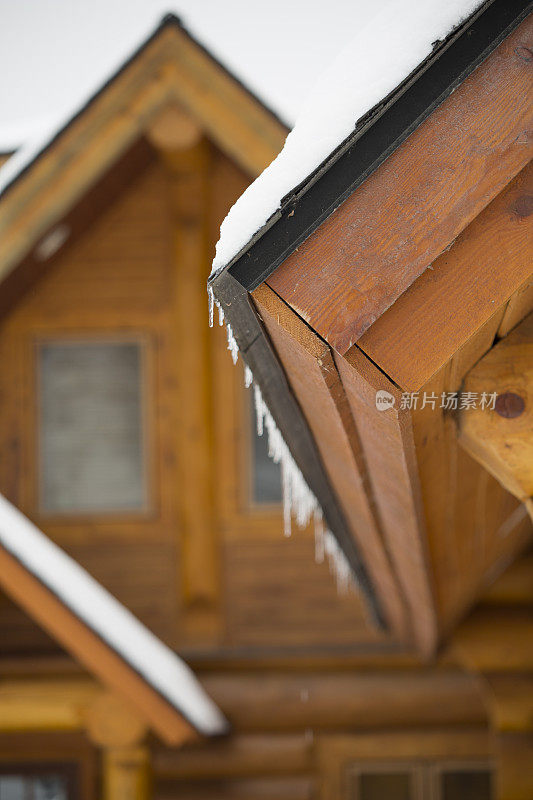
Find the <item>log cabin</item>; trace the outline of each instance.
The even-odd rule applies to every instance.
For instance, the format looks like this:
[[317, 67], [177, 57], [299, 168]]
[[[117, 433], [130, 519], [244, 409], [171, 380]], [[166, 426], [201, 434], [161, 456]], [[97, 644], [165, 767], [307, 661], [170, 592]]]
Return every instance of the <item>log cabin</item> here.
[[[346, 350], [292, 295], [299, 285], [329, 306], [332, 298], [304, 251], [320, 226], [253, 287], [228, 263], [211, 284], [264, 400], [325, 517], [328, 549], [359, 579], [342, 592], [316, 545], [312, 523], [284, 537], [280, 471], [258, 436], [242, 364], [231, 366], [223, 329], [208, 330], [205, 283], [222, 219], [239, 196], [281, 150], [286, 127], [170, 15], [96, 95], [43, 142], [10, 158], [0, 174], [0, 453], [0, 799], [148, 800], [238, 798], [268, 800], [531, 800], [533, 785], [528, 770], [533, 733], [532, 574], [523, 478], [515, 460], [500, 467], [503, 432], [483, 417], [430, 416], [399, 409], [399, 395], [433, 382], [451, 392], [465, 383], [475, 393], [496, 364], [508, 364], [510, 348], [527, 364], [528, 331], [519, 325], [530, 309], [531, 291], [522, 257], [525, 239], [523, 87], [528, 66], [522, 8], [492, 23], [455, 91], [364, 179], [387, 183], [381, 175], [425, 130], [465, 90], [478, 94], [480, 69], [507, 92], [502, 129], [508, 158], [494, 181], [459, 143], [452, 158], [478, 170], [471, 184], [444, 187], [457, 201], [441, 231], [430, 226], [418, 262], [407, 252], [405, 267], [367, 291], [375, 307], [362, 307], [360, 318], [377, 317], [356, 344], [356, 305], [346, 302], [344, 323], [354, 340]], [[491, 251], [476, 259], [478, 296], [467, 292], [463, 248], [475, 248], [477, 225], [490, 234]], [[490, 260], [506, 242], [513, 255], [502, 279], [490, 282]], [[369, 395], [375, 385], [393, 395], [395, 405], [372, 418]], [[439, 286], [422, 265], [430, 249], [445, 261]], [[399, 346], [387, 313], [409, 321]], [[274, 226], [299, 220], [298, 205], [291, 202]], [[445, 115], [433, 136], [459, 135]], [[424, 485], [423, 459], [433, 462], [435, 484]], [[444, 455], [462, 470], [440, 492], [439, 482], [452, 474]], [[360, 343], [374, 331], [383, 356]], [[286, 293], [274, 280], [292, 262]], [[432, 55], [439, 73], [449, 42]], [[169, 657], [172, 670], [161, 675], [156, 664]], [[443, 297], [455, 306], [443, 323]], [[430, 320], [438, 337], [420, 336]], [[392, 455], [384, 469], [380, 441]], [[422, 526], [435, 531], [429, 543], [422, 539]], [[306, 272], [305, 286], [293, 277], [300, 268]], [[500, 367], [506, 393], [513, 381]], [[260, 332], [253, 353], [248, 333]], [[331, 224], [343, 206], [319, 223]], [[329, 255], [337, 280], [343, 272]]]

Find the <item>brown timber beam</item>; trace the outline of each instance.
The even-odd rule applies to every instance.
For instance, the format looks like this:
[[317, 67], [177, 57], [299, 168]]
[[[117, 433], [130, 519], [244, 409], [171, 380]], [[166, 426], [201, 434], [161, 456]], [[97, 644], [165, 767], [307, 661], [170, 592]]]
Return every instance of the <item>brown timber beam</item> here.
[[211, 148], [197, 123], [178, 107], [168, 107], [154, 122], [149, 131], [149, 137], [158, 150], [168, 175], [169, 201], [174, 236], [172, 258], [173, 289], [175, 309], [175, 349], [178, 354], [180, 417], [176, 432], [179, 476], [179, 484], [176, 488], [181, 515], [180, 546], [181, 584], [187, 639], [195, 644], [216, 641], [220, 632], [220, 570], [218, 545], [213, 514], [213, 457], [210, 368], [204, 277], [208, 270], [209, 175]]
[[504, 487], [524, 503], [533, 519], [533, 312], [516, 328], [485, 355], [466, 376], [464, 383], [464, 392], [472, 392], [478, 399], [484, 395], [495, 400], [486, 408], [482, 408], [479, 402], [475, 408], [464, 409], [460, 414], [459, 422], [460, 442], [470, 455], [486, 468]]

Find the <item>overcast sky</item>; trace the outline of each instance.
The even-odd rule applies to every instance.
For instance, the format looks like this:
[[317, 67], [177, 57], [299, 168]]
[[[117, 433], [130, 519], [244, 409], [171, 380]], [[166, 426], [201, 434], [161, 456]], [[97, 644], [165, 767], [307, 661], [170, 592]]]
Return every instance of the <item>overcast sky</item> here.
[[0, 146], [15, 145], [35, 135], [84, 101], [147, 36], [167, 11], [175, 11], [194, 35], [270, 105], [283, 119], [292, 124], [305, 95], [325, 67], [375, 11], [377, 5], [366, 0], [235, 0], [0, 0]]

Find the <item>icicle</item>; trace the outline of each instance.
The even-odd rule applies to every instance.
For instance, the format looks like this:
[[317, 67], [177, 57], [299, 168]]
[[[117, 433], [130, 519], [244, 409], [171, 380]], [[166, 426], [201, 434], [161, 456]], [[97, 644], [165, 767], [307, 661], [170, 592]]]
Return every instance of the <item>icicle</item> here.
[[228, 349], [231, 353], [232, 359], [234, 365], [236, 364], [238, 359], [239, 349], [236, 339], [235, 339], [231, 325], [228, 323], [226, 326], [227, 339], [228, 343]]
[[215, 302], [214, 293], [211, 285], [208, 285], [207, 288], [208, 297], [209, 311], [209, 327], [212, 328], [214, 319], [214, 306]]
[[[253, 384], [257, 427], [257, 432], [261, 437], [266, 429], [268, 440], [268, 452], [273, 461], [280, 464], [282, 477], [284, 530], [286, 537], [291, 535], [292, 518], [293, 514], [299, 527], [306, 527], [312, 518], [314, 519], [315, 539], [315, 559], [317, 563], [322, 563], [327, 555], [331, 571], [335, 576], [339, 593], [344, 593], [355, 583], [350, 565], [332, 533], [324, 525], [321, 509], [316, 498], [308, 486], [270, 412], [249, 367], [245, 364], [244, 381], [247, 388]], [[239, 349], [230, 324], [226, 323], [228, 346], [234, 365], [238, 359]], [[224, 324], [224, 312], [209, 286], [210, 326], [213, 322], [214, 304], [218, 307], [220, 324]]]
[[254, 397], [256, 417], [257, 433], [258, 437], [263, 435], [263, 401], [261, 393], [259, 388], [257, 384], [254, 384]]
[[305, 527], [319, 507], [316, 499], [307, 485], [262, 397], [259, 387], [254, 383], [254, 392], [258, 430], [258, 435], [262, 435], [263, 429], [267, 430], [269, 456], [277, 463], [281, 464], [284, 514], [284, 531], [286, 536], [290, 536], [292, 513], [296, 518], [297, 524], [301, 527]]
[[324, 535], [325, 552], [328, 557], [331, 572], [335, 575], [338, 590], [340, 594], [346, 593], [348, 589], [354, 582], [354, 577], [349, 564], [346, 558], [331, 531], [327, 530]]
[[284, 534], [286, 537], [290, 537], [292, 533], [292, 516], [291, 514], [293, 502], [292, 491], [292, 483], [290, 479], [290, 475], [287, 463], [283, 459], [281, 463], [282, 481], [283, 511], [284, 525]]
[[251, 370], [247, 364], [245, 364], [244, 371], [244, 384], [247, 389], [250, 387], [253, 381], [253, 374]]
[[316, 563], [320, 564], [324, 562], [325, 552], [323, 515], [320, 509], [316, 509], [314, 515], [314, 525], [315, 547], [315, 559]]

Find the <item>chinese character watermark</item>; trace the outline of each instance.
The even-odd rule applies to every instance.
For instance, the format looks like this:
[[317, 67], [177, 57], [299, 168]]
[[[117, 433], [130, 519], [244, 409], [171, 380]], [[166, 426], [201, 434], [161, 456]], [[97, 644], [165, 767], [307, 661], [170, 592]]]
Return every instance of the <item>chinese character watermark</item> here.
[[[425, 392], [403, 392], [400, 397], [399, 410], [408, 410], [441, 409], [449, 411], [477, 409], [482, 410], [494, 410], [498, 393], [476, 392], [465, 391], [461, 392], [442, 392], [439, 396], [434, 392]], [[376, 408], [380, 411], [384, 411], [395, 406], [395, 397], [387, 391], [379, 390], [376, 394]]]

